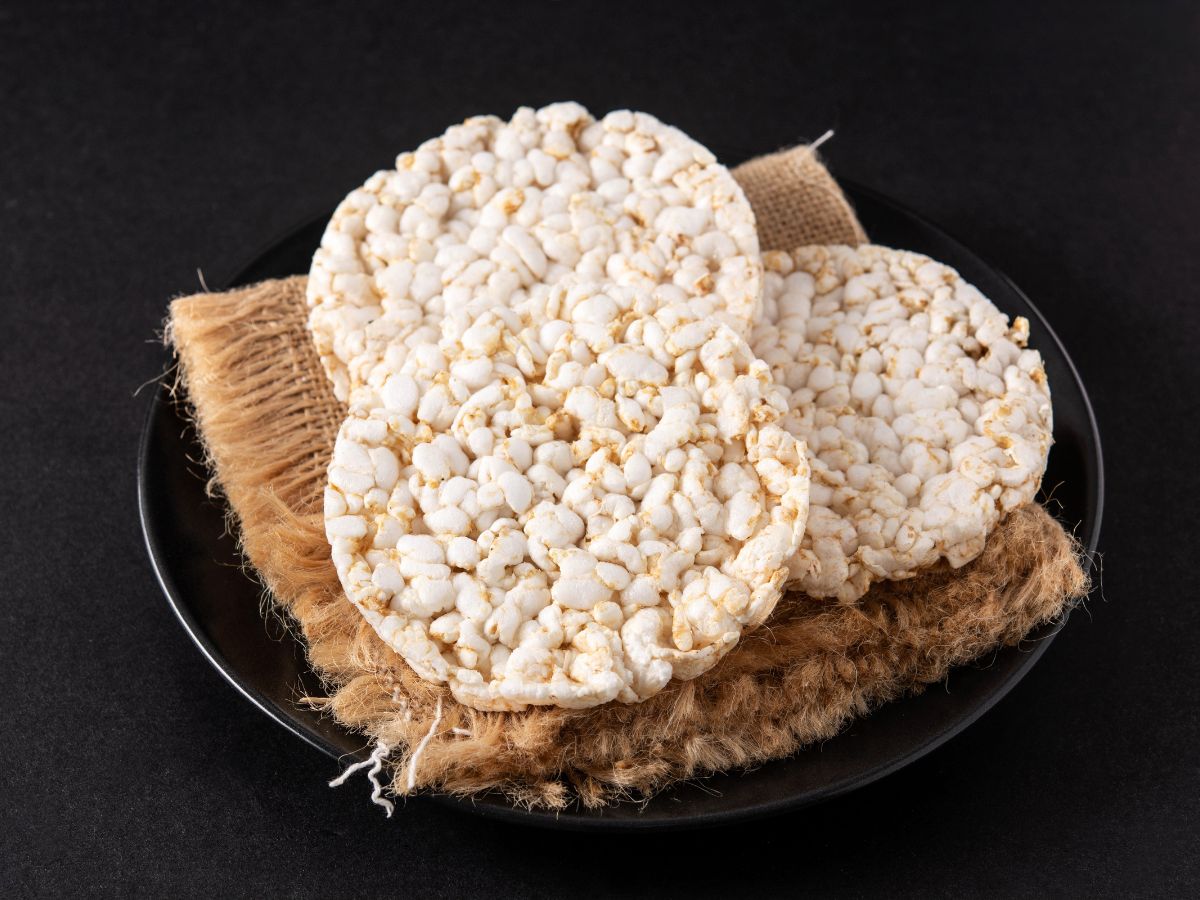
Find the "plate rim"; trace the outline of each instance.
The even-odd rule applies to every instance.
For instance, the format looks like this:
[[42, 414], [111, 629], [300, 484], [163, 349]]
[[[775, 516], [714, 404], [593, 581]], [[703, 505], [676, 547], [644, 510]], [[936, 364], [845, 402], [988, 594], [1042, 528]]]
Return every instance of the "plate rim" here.
[[[802, 796], [781, 797], [741, 808], [696, 813], [686, 818], [606, 818], [603, 810], [532, 810], [514, 806], [506, 801], [479, 803], [473, 799], [438, 793], [411, 797], [470, 812], [487, 819], [528, 826], [577, 831], [649, 831], [686, 830], [732, 824], [784, 814], [829, 800], [880, 780], [931, 753], [965, 730], [1002, 700], [1031, 670], [1070, 618], [1040, 626], [1026, 638], [1037, 643], [1008, 677], [994, 686], [968, 713], [904, 753], [865, 771], [810, 791]], [[246, 682], [209, 638], [175, 586], [166, 557], [150, 519], [150, 485], [148, 477], [156, 416], [169, 414], [174, 403], [168, 383], [161, 382], [150, 398], [139, 442], [137, 462], [138, 518], [154, 577], [180, 624], [207, 661], [236, 691], [268, 717], [311, 746], [339, 761], [348, 755], [287, 716], [271, 701]], [[1095, 462], [1095, 512], [1089, 533], [1083, 541], [1089, 572], [1094, 568], [1095, 553], [1101, 533], [1106, 496], [1104, 456], [1095, 410], [1081, 375], [1061, 339], [1040, 309], [1006, 272], [984, 259], [944, 229], [893, 198], [850, 179], [838, 179], [848, 194], [862, 196], [914, 221], [981, 262], [1025, 302], [1056, 347], [1078, 389], [1087, 420]], [[222, 291], [246, 284], [246, 277], [266, 254], [327, 219], [327, 215], [314, 216], [278, 235], [247, 256], [219, 281]]]

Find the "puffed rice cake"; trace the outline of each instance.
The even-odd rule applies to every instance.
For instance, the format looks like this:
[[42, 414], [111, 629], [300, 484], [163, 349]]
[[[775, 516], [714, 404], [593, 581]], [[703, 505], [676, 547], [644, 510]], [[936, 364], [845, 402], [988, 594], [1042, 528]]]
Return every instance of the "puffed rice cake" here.
[[399, 368], [413, 347], [465, 329], [489, 306], [519, 306], [534, 293], [568, 276], [639, 287], [652, 305], [688, 302], [698, 316], [714, 316], [745, 337], [760, 308], [762, 271], [754, 215], [738, 183], [704, 146], [647, 114], [618, 110], [597, 121], [578, 103], [557, 103], [538, 110], [523, 107], [507, 122], [493, 116], [474, 117], [396, 159], [395, 169], [378, 172], [339, 204], [314, 255], [308, 281], [309, 327], [336, 396], [344, 402], [360, 384], [374, 387]]
[[877, 580], [907, 578], [943, 559], [956, 568], [975, 558], [1003, 514], [1030, 502], [1038, 490], [1052, 441], [1052, 405], [1041, 354], [1027, 347], [1028, 321], [1010, 320], [953, 269], [916, 253], [880, 247], [810, 246], [788, 253], [765, 253], [764, 307], [750, 344], [790, 396], [784, 427], [808, 446], [812, 468], [809, 520], [800, 550], [790, 563], [793, 584], [811, 595], [853, 602]]
[[804, 446], [779, 425], [787, 401], [766, 367], [732, 329], [711, 317], [698, 317], [686, 301], [634, 316], [640, 289], [617, 284], [571, 283], [556, 286], [549, 306], [562, 317], [531, 325], [509, 308], [490, 309], [460, 334], [415, 347], [367, 406], [354, 406], [338, 436], [325, 497], [326, 530], [346, 593], [382, 637], [425, 679], [449, 684], [458, 701], [480, 709], [519, 709], [530, 703], [586, 708], [612, 700], [635, 702], [708, 669], [773, 609], [788, 573], [787, 562], [798, 550], [807, 512], [809, 473]]

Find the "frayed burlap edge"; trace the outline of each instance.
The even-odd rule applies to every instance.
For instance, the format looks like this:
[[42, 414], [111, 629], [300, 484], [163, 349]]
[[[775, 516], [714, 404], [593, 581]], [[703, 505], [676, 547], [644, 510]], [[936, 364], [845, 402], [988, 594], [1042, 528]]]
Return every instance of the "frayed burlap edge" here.
[[[1018, 641], [1034, 627], [1060, 618], [1089, 587], [1076, 544], [1040, 505], [1013, 512], [993, 535], [980, 558], [960, 570], [940, 569], [907, 581], [877, 585], [857, 606], [841, 606], [795, 594], [783, 599], [766, 625], [746, 637], [717, 667], [692, 682], [675, 684], [645, 703], [576, 711], [537, 709], [515, 714], [481, 712], [459, 705], [444, 688], [420, 680], [378, 637], [343, 596], [330, 559], [319, 510], [326, 465], [342, 415], [305, 330], [304, 277], [293, 277], [226, 293], [185, 297], [173, 302], [167, 336], [179, 359], [179, 375], [207, 455], [214, 482], [225, 493], [242, 550], [280, 608], [298, 625], [329, 695], [315, 700], [341, 723], [389, 747], [393, 791], [402, 794], [428, 789], [463, 795], [501, 789], [516, 803], [558, 809], [575, 799], [594, 807], [627, 796], [646, 796], [676, 781], [780, 758], [837, 733], [846, 720], [945, 677], [951, 667]], [[835, 183], [807, 147], [750, 162], [736, 171], [757, 211], [764, 249], [820, 242], [860, 243], [866, 238]], [[809, 205], [812, 215], [802, 220], [771, 198], [790, 193], [793, 206]]]

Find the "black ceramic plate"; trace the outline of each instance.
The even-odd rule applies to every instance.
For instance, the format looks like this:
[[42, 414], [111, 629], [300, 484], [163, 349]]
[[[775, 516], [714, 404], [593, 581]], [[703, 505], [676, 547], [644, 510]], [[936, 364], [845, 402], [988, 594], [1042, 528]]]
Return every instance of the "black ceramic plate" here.
[[[295, 703], [300, 694], [320, 692], [319, 681], [308, 667], [301, 644], [281, 626], [260, 616], [261, 588], [242, 572], [234, 541], [225, 532], [223, 507], [206, 497], [200, 450], [175, 404], [160, 389], [148, 412], [139, 461], [139, 496], [142, 527], [155, 572], [180, 621], [208, 659], [238, 691], [278, 723], [332, 757], [365, 759], [364, 740]], [[519, 811], [497, 795], [466, 801], [435, 799], [489, 817], [559, 828], [618, 830], [691, 827], [725, 823], [797, 809], [868, 784], [925, 755], [969, 725], [1003, 697], [1045, 652], [1055, 631], [1047, 626], [1021, 647], [1002, 650], [984, 666], [957, 669], [946, 688], [889, 704], [823, 745], [747, 773], [717, 776], [659, 794], [646, 805], [624, 804], [598, 812], [575, 808], [559, 813]], [[1042, 352], [1055, 399], [1055, 441], [1044, 483], [1053, 493], [1058, 514], [1092, 552], [1097, 545], [1103, 500], [1103, 475], [1099, 436], [1086, 392], [1064, 348], [1035, 307], [1014, 284], [941, 230], [879, 194], [850, 185], [847, 191], [874, 242], [922, 251], [955, 267], [1009, 315], [1025, 315], [1031, 322], [1031, 344]], [[229, 281], [230, 286], [307, 271], [324, 226], [324, 218], [301, 228], [266, 249]]]

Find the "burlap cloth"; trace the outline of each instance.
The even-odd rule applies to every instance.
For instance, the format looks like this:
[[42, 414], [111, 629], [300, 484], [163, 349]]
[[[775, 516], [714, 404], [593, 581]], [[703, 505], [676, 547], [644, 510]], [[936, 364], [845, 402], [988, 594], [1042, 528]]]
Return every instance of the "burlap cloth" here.
[[[694, 681], [675, 683], [642, 705], [611, 704], [584, 712], [539, 708], [520, 713], [485, 713], [461, 706], [444, 687], [420, 680], [375, 634], [341, 592], [324, 534], [320, 507], [326, 466], [343, 412], [331, 392], [305, 328], [304, 276], [297, 276], [224, 293], [207, 293], [174, 300], [167, 333], [215, 481], [227, 499], [245, 556], [307, 643], [310, 662], [326, 683], [328, 697], [296, 701], [318, 703], [342, 724], [386, 745], [393, 790], [401, 795], [423, 789], [465, 794], [499, 788], [517, 803], [560, 809], [575, 797], [591, 807], [625, 796], [645, 796], [677, 780], [777, 759], [836, 733], [851, 717], [945, 677], [950, 667], [1017, 641], [1038, 625], [1062, 616], [1088, 586], [1075, 543], [1040, 505], [1010, 515], [989, 540], [981, 557], [958, 571], [941, 569], [907, 581], [879, 584], [854, 606], [792, 594], [783, 599], [765, 626], [746, 636], [719, 665]], [[746, 163], [734, 171], [756, 211], [763, 249], [790, 249], [809, 243], [863, 243], [867, 238], [839, 188], [809, 148], [800, 147]]]

